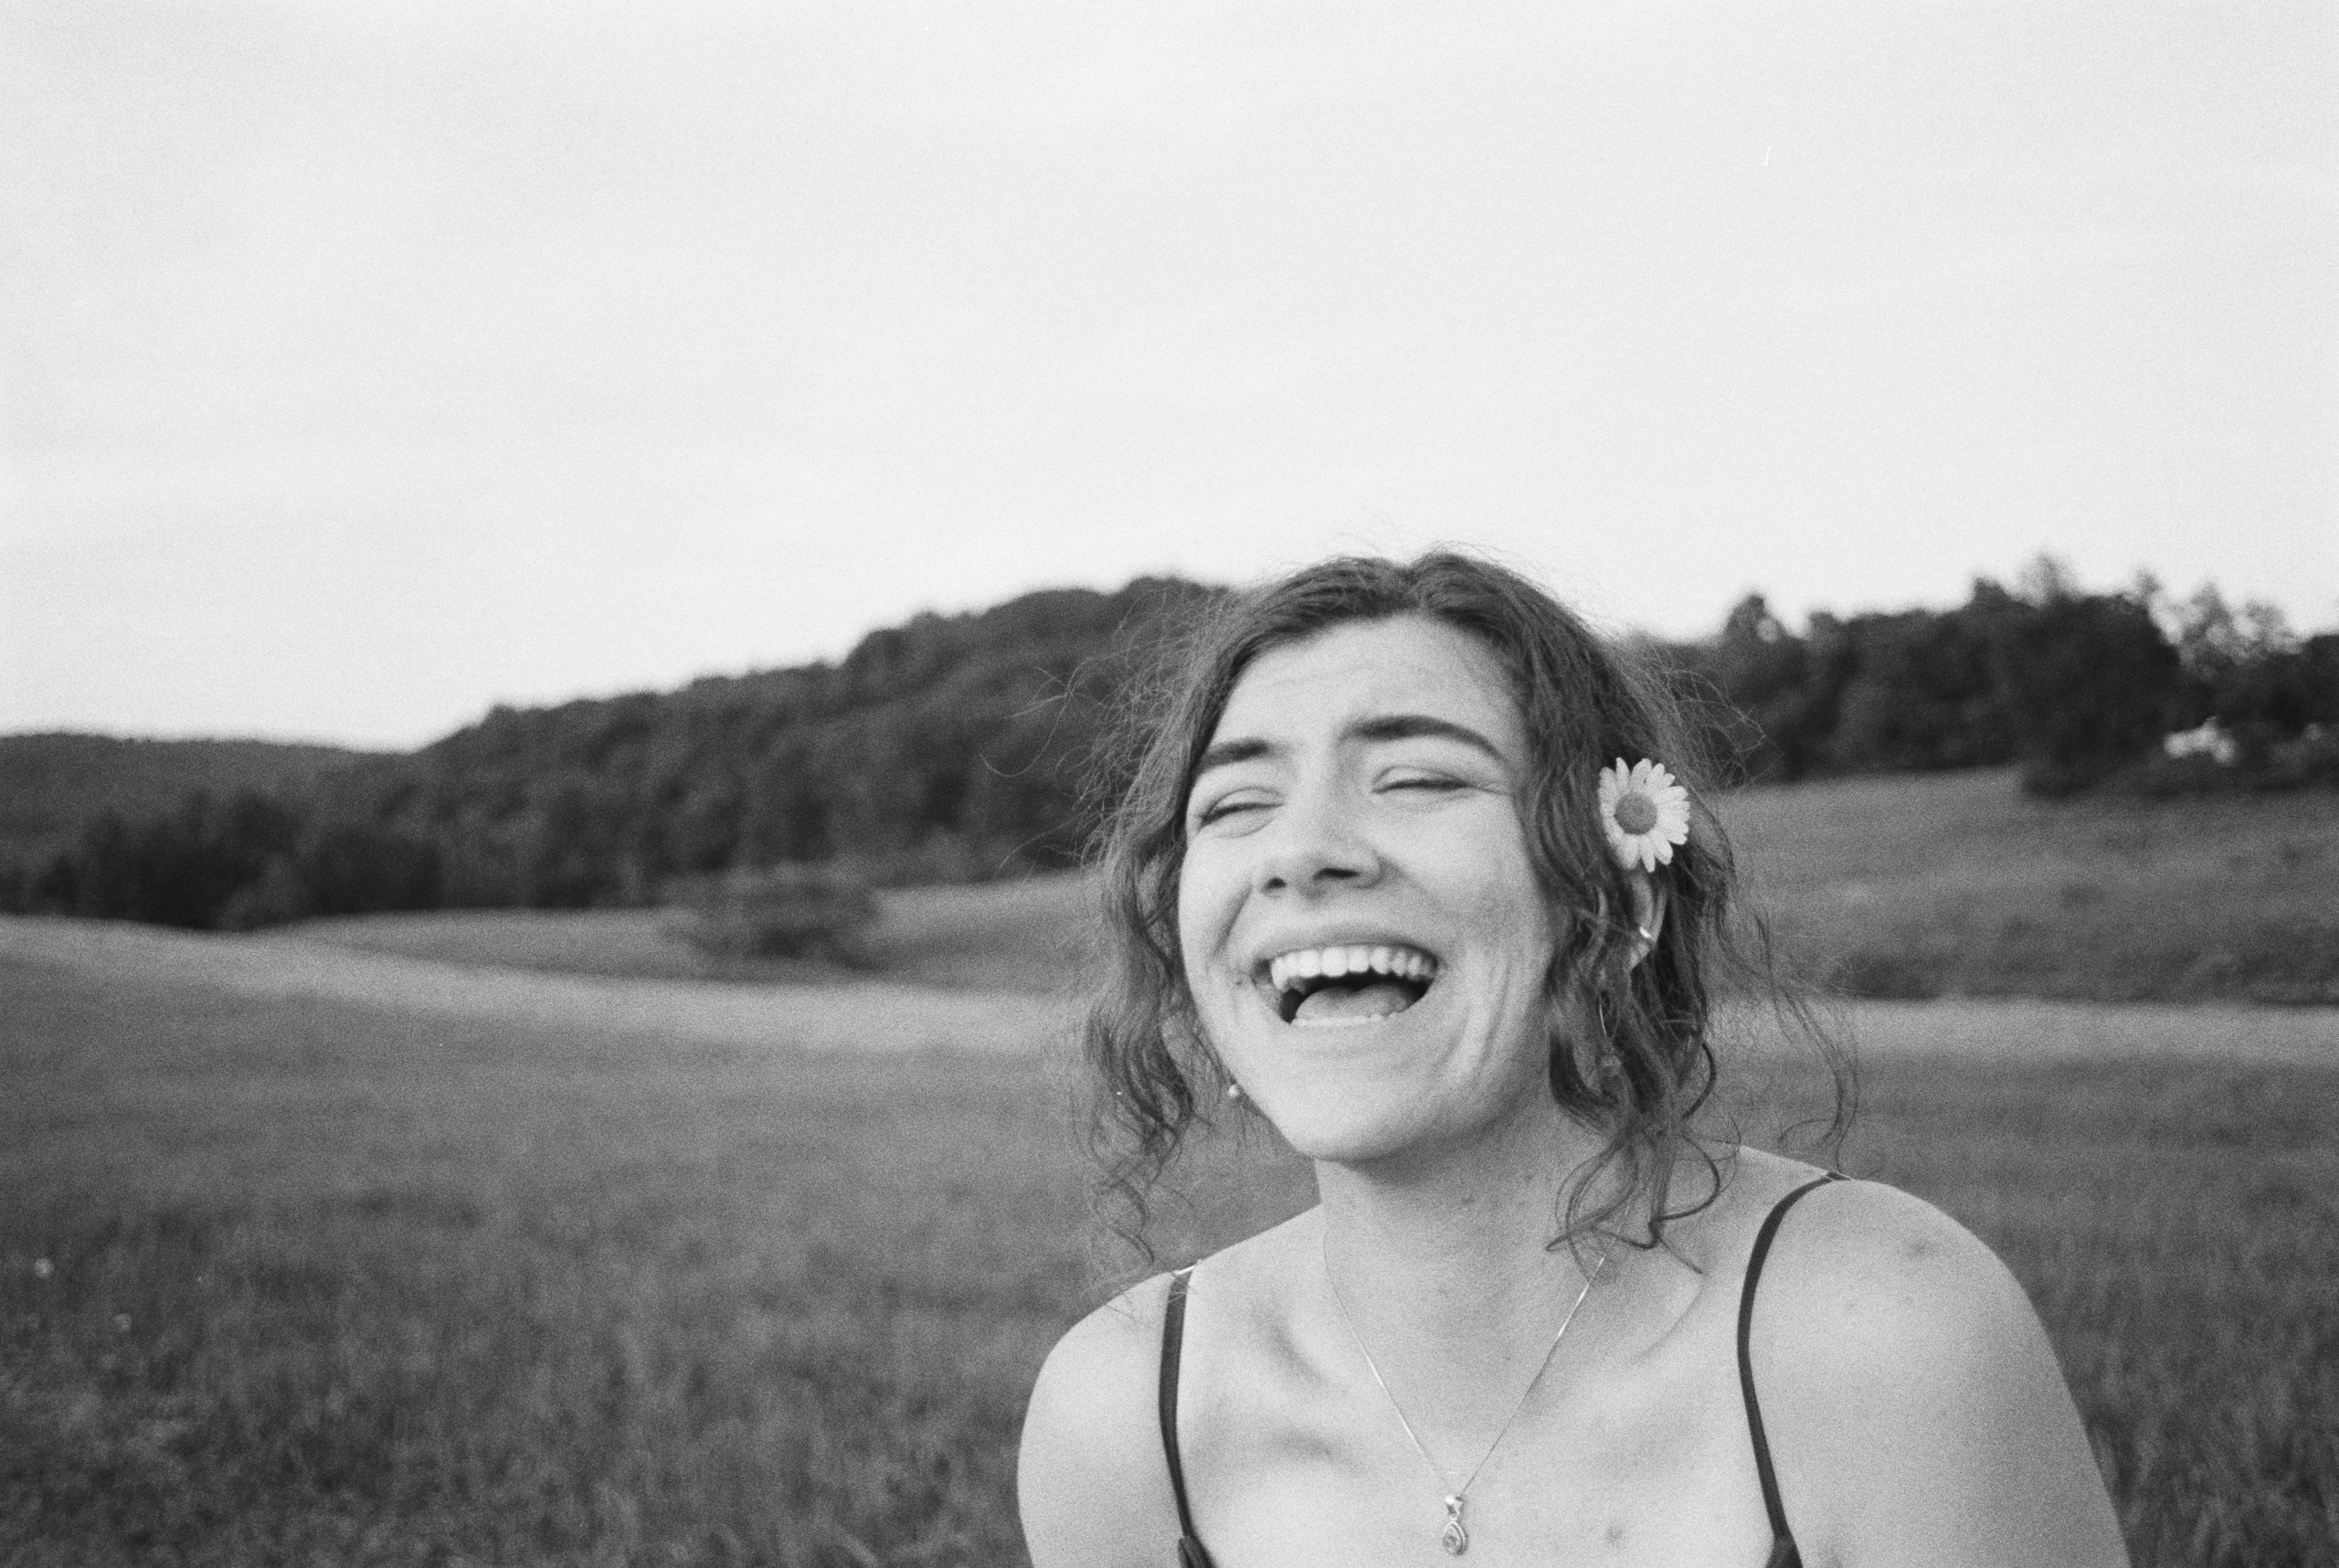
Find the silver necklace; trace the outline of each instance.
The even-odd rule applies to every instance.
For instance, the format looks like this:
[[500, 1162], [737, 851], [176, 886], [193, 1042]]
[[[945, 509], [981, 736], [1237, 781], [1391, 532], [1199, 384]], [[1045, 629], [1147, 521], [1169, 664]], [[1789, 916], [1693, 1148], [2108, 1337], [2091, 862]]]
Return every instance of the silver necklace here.
[[[1442, 1499], [1448, 1517], [1439, 1542], [1447, 1553], [1458, 1556], [1467, 1552], [1470, 1539], [1463, 1519], [1466, 1491], [1499, 1446], [1544, 1375], [1573, 1319], [1608, 1259], [1603, 1253], [1560, 1325], [1540, 1365], [1500, 1429], [1459, 1487], [1455, 1488]], [[1325, 1276], [1345, 1325], [1402, 1430], [1444, 1489], [1447, 1485], [1445, 1472], [1423, 1445], [1361, 1338], [1329, 1267], [1328, 1255], [1324, 1260]]]

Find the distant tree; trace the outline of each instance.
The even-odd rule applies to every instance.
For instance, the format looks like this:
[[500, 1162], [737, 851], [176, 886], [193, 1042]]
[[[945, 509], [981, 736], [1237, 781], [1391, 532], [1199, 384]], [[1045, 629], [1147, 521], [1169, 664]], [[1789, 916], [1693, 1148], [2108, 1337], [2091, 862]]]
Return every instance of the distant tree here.
[[1748, 594], [1730, 609], [1712, 647], [1711, 677], [1728, 708], [1721, 737], [1749, 778], [1792, 779], [1808, 773], [1819, 760], [1814, 742], [1831, 727], [1836, 682], [1819, 677], [1834, 673], [1816, 669], [1807, 642], [1788, 630], [1760, 594]]
[[963, 822], [969, 837], [988, 848], [994, 864], [1062, 866], [1076, 861], [1082, 843], [1080, 773], [1103, 720], [1084, 697], [1074, 696], [1046, 706], [1031, 708], [1008, 719], [986, 740], [970, 776]]
[[[426, 838], [412, 836], [370, 820], [343, 819], [324, 822], [308, 833], [291, 867], [311, 913], [332, 915], [432, 908], [441, 904], [439, 845]], [[259, 900], [260, 911], [271, 915], [283, 905], [281, 895]]]
[[36, 911], [35, 888], [40, 873], [37, 863], [18, 855], [0, 856], [0, 912], [14, 914], [30, 913]]
[[2309, 726], [2339, 722], [2339, 633], [2302, 641], [2292, 631], [2280, 608], [2254, 599], [2231, 608], [2213, 585], [2206, 585], [2176, 609], [2176, 645], [2186, 682], [2183, 720], [2187, 725], [2213, 719], [2241, 750], [2245, 772], [2261, 767], [2273, 747], [2302, 735]]
[[2229, 606], [2215, 584], [2205, 584], [2175, 609], [2177, 630], [2175, 643], [2185, 673], [2212, 684], [2234, 669], [2297, 645], [2279, 608], [2260, 601], [2247, 601], [2238, 609]]
[[2089, 788], [2154, 748], [2168, 729], [2182, 695], [2179, 656], [2143, 602], [2125, 595], [2093, 596], [2057, 592], [2029, 601], [1998, 620], [1992, 658], [2020, 758], [2026, 789], [2054, 795]]
[[[2067, 561], [2043, 550], [2023, 567], [2016, 579], [2016, 597], [2029, 604], [2043, 605], [2080, 599], [2082, 595], [2076, 574]], [[2146, 602], [2141, 606], [2149, 611], [2150, 604]]]
[[725, 769], [685, 783], [662, 816], [666, 825], [657, 863], [661, 870], [684, 874], [714, 871], [731, 863], [739, 844], [743, 812], [743, 791], [737, 777]]
[[[78, 846], [56, 852], [35, 869], [24, 894], [24, 908], [32, 914], [69, 915], [80, 912], [81, 849]], [[83, 829], [83, 842], [96, 827], [95, 822]]]
[[295, 921], [317, 913], [300, 869], [289, 854], [271, 855], [258, 878], [240, 884], [222, 906], [213, 923], [225, 929], [248, 930]]
[[455, 908], [490, 908], [521, 906], [528, 903], [530, 889], [516, 842], [517, 832], [472, 826], [444, 831], [439, 839], [439, 883], [442, 906]]
[[1924, 610], [1857, 617], [1846, 624], [1851, 673], [1836, 705], [1836, 726], [1826, 751], [1832, 765], [1840, 771], [1905, 771], [1965, 768], [2004, 762], [2014, 755], [2014, 740], [1992, 662], [1995, 611], [1991, 585], [1977, 583], [1974, 602], [1963, 609], [1946, 613]]
[[629, 815], [624, 793], [616, 782], [579, 769], [566, 769], [534, 782], [528, 790], [529, 804], [517, 825], [518, 861], [524, 902], [537, 907], [581, 907], [619, 900], [625, 888]]
[[1816, 774], [1969, 767], [2008, 759], [2014, 745], [1992, 671], [1990, 618], [2003, 591], [1977, 583], [1975, 602], [1958, 611], [1916, 610], [1840, 619], [1823, 611], [1813, 615], [1806, 635], [1795, 636], [1772, 613], [1762, 595], [1750, 595], [1734, 607], [1715, 641], [1678, 652], [1678, 662], [1709, 681], [1723, 701], [1718, 739], [1750, 778], [1794, 779]]
[[831, 808], [823, 779], [817, 772], [810, 737], [799, 732], [784, 736], [759, 758], [746, 788], [735, 864], [757, 865], [823, 860], [832, 853], [836, 844], [831, 830]]
[[2319, 634], [2304, 640], [2298, 652], [2304, 667], [2303, 682], [2310, 695], [2303, 706], [2309, 723], [2339, 727], [2339, 632]]
[[301, 818], [291, 807], [253, 791], [240, 791], [224, 800], [196, 790], [168, 814], [133, 823], [109, 813], [90, 824], [69, 854], [70, 867], [52, 867], [51, 887], [71, 886], [71, 912], [91, 917], [122, 918], [197, 928], [215, 927], [241, 886], [259, 881], [272, 858], [291, 853], [301, 831]]

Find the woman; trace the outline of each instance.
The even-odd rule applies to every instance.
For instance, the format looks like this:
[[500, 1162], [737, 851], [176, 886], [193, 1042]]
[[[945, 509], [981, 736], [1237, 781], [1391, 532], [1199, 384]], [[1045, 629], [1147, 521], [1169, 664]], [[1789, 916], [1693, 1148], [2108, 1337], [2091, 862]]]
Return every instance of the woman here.
[[1052, 1352], [1030, 1402], [1019, 1473], [1022, 1520], [1035, 1568], [1423, 1563], [1447, 1552], [1491, 1564], [2080, 1564], [2125, 1562], [2108, 1499], [2038, 1319], [2001, 1263], [1953, 1221], [1902, 1192], [1694, 1138], [1688, 1121], [1710, 1082], [1707, 996], [1730, 885], [1720, 832], [1664, 770], [1685, 758], [1662, 695], [1569, 613], [1516, 574], [1462, 556], [1330, 561], [1248, 597], [1195, 644], [1114, 824], [1106, 863], [1118, 980], [1090, 1022], [1089, 1050], [1127, 1144], [1115, 1176], [1138, 1201], [1203, 1103], [1225, 1095], [1252, 1107], [1316, 1168], [1319, 1205], [1175, 1275], [1152, 1278], [1086, 1318]]

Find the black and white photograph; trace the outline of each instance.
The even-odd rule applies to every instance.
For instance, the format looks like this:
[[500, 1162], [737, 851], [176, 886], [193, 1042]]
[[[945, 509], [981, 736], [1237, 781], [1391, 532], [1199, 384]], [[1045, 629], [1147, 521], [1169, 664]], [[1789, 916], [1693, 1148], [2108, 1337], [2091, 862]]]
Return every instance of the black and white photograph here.
[[0, 0], [0, 1566], [64, 1568], [2297, 1568], [2339, 1563], [2339, 10], [2306, 0], [1665, 0], [1649, 5], [736, 0]]

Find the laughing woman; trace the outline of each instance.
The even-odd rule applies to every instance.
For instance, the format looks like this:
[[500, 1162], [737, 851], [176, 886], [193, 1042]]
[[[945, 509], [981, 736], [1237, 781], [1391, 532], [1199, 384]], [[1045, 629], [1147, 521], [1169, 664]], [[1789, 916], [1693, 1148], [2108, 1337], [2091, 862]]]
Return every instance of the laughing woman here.
[[1708, 1002], [1731, 883], [1720, 830], [1667, 770], [1687, 760], [1664, 697], [1567, 610], [1511, 572], [1437, 554], [1409, 564], [1339, 559], [1247, 596], [1197, 641], [1138, 760], [1106, 851], [1115, 980], [1087, 1031], [1100, 1098], [1125, 1141], [1116, 1180], [1139, 1197], [1206, 1102], [1243, 1099], [1314, 1166], [1320, 1202], [1283, 1224], [1131, 1290], [1073, 1328], [1048, 1359], [1027, 1412], [1018, 1484], [1034, 1568], [1355, 1568], [1465, 1554], [1484, 1564], [2064, 1565], [2124, 1563], [2112, 1513], [2051, 1351], [2022, 1289], [1981, 1243], [1919, 1199], [1697, 1136], [1688, 1119], [1711, 1082]]

